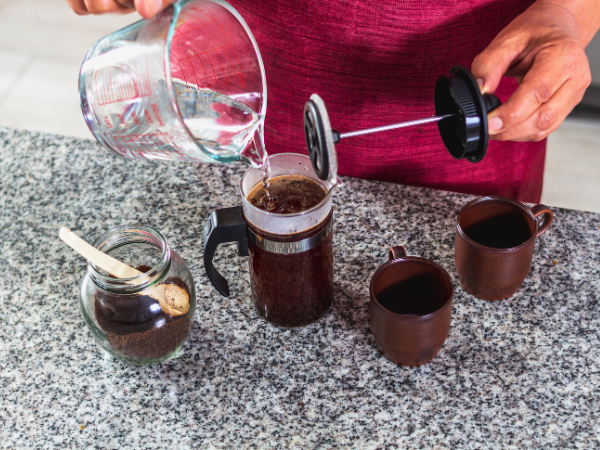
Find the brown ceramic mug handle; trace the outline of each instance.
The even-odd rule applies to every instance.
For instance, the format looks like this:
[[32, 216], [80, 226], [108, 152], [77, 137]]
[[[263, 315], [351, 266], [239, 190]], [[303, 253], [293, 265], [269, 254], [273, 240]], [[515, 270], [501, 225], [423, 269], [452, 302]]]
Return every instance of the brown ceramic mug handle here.
[[403, 246], [394, 246], [396, 247], [391, 247], [388, 253], [389, 262], [390, 261], [396, 259], [402, 258], [407, 256], [406, 251]]
[[540, 204], [531, 208], [531, 211], [538, 222], [538, 232], [536, 237], [538, 237], [545, 233], [550, 226], [553, 220], [553, 214], [551, 210], [544, 205]]

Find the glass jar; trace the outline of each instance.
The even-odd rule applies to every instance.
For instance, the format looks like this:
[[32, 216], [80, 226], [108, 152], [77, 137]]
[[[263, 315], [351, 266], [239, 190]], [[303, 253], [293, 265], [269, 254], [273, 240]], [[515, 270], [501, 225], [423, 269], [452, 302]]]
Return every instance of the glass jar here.
[[[99, 344], [112, 355], [122, 360], [135, 364], [153, 364], [167, 359], [181, 347], [189, 334], [196, 306], [196, 296], [193, 278], [185, 262], [169, 247], [164, 238], [157, 230], [145, 226], [132, 225], [113, 228], [99, 237], [93, 244], [96, 248], [122, 262], [140, 270], [143, 274], [133, 278], [115, 278], [90, 262], [81, 286], [81, 309], [86, 322]], [[171, 292], [171, 296], [183, 301], [177, 310], [169, 307], [165, 292]]]

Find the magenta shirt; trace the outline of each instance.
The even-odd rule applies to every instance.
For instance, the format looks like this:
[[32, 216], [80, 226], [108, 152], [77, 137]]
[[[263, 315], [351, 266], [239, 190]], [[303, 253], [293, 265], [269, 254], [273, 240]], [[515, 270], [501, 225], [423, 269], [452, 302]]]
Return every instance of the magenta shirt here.
[[[342, 132], [426, 117], [434, 115], [434, 88], [437, 78], [458, 64], [470, 67], [473, 60], [513, 18], [525, 10], [531, 2], [519, 0], [427, 1], [393, 0], [229, 0], [249, 24], [257, 40], [265, 65], [268, 90], [266, 124], [266, 146], [269, 154], [288, 152], [307, 153], [303, 130], [303, 106], [313, 92], [318, 94], [325, 100], [333, 128]], [[501, 195], [529, 202], [539, 202], [541, 195], [546, 143], [490, 142], [485, 160], [476, 164], [452, 158], [443, 145], [436, 124], [430, 124], [343, 140], [336, 146], [340, 175], [344, 175], [481, 195]], [[496, 93], [503, 102], [517, 88], [514, 79], [504, 78]]]

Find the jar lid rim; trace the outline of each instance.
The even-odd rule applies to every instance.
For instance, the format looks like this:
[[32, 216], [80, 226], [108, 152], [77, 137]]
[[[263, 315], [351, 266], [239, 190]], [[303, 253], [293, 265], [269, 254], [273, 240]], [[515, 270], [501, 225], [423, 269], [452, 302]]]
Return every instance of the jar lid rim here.
[[128, 294], [138, 292], [160, 282], [169, 269], [171, 257], [171, 251], [163, 235], [156, 229], [148, 226], [133, 224], [128, 224], [115, 227], [100, 235], [92, 244], [97, 249], [108, 253], [113, 247], [124, 245], [129, 238], [133, 239], [131, 243], [144, 241], [161, 249], [160, 260], [150, 270], [138, 276], [129, 278], [117, 278], [101, 273], [99, 268], [92, 263], [88, 261], [88, 272], [95, 284], [104, 289]]

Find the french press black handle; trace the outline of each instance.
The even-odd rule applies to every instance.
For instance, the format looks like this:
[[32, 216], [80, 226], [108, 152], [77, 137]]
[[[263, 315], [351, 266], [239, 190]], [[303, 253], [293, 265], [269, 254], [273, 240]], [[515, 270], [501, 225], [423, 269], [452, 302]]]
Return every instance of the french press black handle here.
[[210, 281], [220, 294], [226, 297], [230, 295], [229, 285], [226, 279], [214, 268], [213, 263], [214, 255], [219, 244], [232, 242], [236, 242], [238, 250], [240, 256], [248, 256], [248, 239], [247, 235], [248, 231], [246, 223], [244, 219], [241, 206], [226, 208], [213, 211], [206, 222], [203, 232], [204, 264], [206, 273]]

